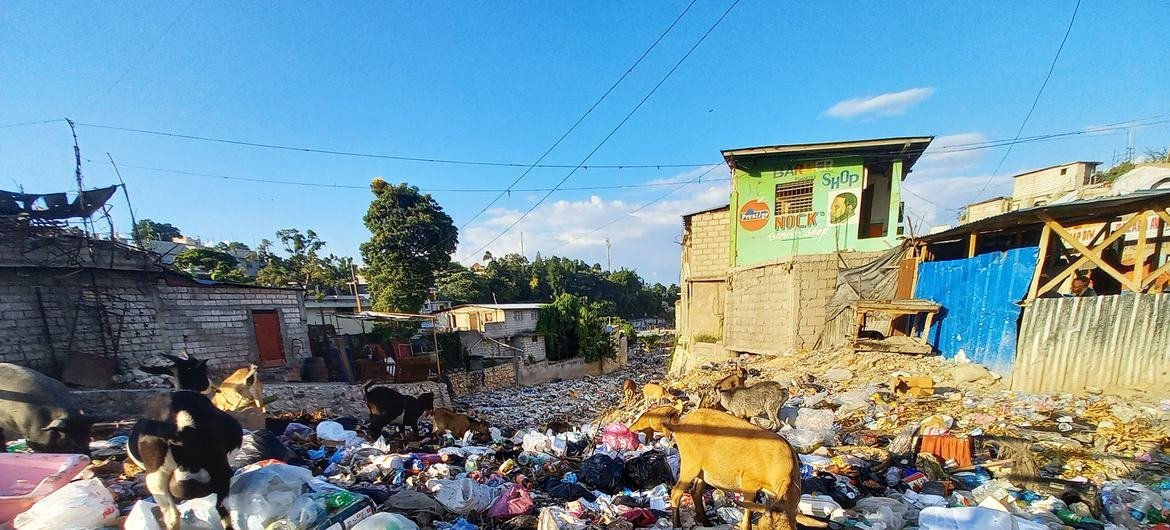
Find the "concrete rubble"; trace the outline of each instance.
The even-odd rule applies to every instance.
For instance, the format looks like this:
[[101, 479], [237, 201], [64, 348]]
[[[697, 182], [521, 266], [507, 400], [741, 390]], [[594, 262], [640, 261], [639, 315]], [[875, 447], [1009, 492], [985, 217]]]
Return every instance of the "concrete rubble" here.
[[[676, 395], [686, 411], [711, 400], [714, 384], [725, 376], [746, 370], [748, 385], [770, 380], [789, 385], [791, 395], [775, 426], [762, 416], [752, 421], [785, 437], [800, 453], [802, 484], [801, 511], [834, 527], [866, 530], [979, 528], [1006, 529], [1166, 529], [1170, 510], [1170, 402], [1131, 396], [1032, 395], [1006, 391], [997, 377], [968, 377], [979, 369], [936, 358], [874, 353], [861, 357], [845, 352], [794, 352], [778, 357], [743, 357], [705, 366], [678, 378], [664, 376], [665, 358], [638, 353], [624, 370], [603, 376], [485, 392], [455, 399], [454, 407], [490, 421], [491, 436], [370, 439], [361, 434], [361, 421], [326, 410], [270, 415], [266, 428], [247, 434], [227, 504], [237, 529], [523, 529], [556, 530], [670, 528], [668, 491], [678, 471], [679, 458], [669, 439], [632, 433], [626, 428], [646, 407], [640, 396], [628, 401], [621, 396], [621, 381], [660, 382]], [[92, 447], [93, 461], [80, 478], [96, 478], [68, 493], [92, 500], [84, 507], [47, 511], [40, 502], [27, 512], [87, 522], [79, 527], [159, 528], [139, 470], [125, 459], [125, 427], [104, 433]], [[727, 529], [742, 519], [741, 495], [708, 489], [704, 495], [711, 523]], [[210, 501], [195, 499], [183, 504], [185, 528], [219, 528]], [[696, 528], [689, 495], [683, 499], [683, 527]], [[539, 429], [563, 421], [568, 431]], [[109, 505], [117, 508], [105, 516], [93, 511]], [[25, 519], [16, 528], [41, 528]]]

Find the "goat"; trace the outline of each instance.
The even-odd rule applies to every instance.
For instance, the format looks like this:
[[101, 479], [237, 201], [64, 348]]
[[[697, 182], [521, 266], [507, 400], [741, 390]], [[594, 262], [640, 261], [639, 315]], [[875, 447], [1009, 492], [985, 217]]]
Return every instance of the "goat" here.
[[631, 379], [626, 379], [622, 384], [622, 389], [623, 397], [625, 401], [629, 402], [633, 400], [636, 394], [636, 386], [635, 382]]
[[178, 389], [204, 393], [210, 386], [206, 360], [199, 360], [189, 355], [185, 358], [178, 357], [166, 354], [159, 354], [164, 358], [172, 362], [171, 366], [139, 366], [140, 370], [149, 374], [167, 376], [171, 377], [173, 386]]
[[654, 383], [648, 383], [642, 387], [643, 398], [647, 404], [651, 406], [656, 405], [663, 399], [672, 400], [674, 396], [668, 392], [666, 388], [661, 385]]
[[648, 410], [641, 414], [629, 428], [633, 433], [642, 432], [645, 436], [648, 444], [653, 440], [653, 434], [656, 432], [665, 436], [669, 434], [669, 429], [665, 426], [678, 422], [681, 412], [677, 406], [659, 406]]
[[149, 412], [134, 425], [128, 441], [127, 452], [132, 461], [146, 471], [146, 486], [162, 511], [167, 530], [176, 530], [180, 527], [177, 501], [203, 497], [213, 493], [217, 495], [217, 506], [224, 528], [230, 528], [230, 520], [223, 503], [229, 491], [232, 472], [229, 462], [229, 454], [242, 446], [242, 428], [238, 421], [213, 405], [207, 397], [197, 392], [179, 389], [170, 394], [165, 406]]
[[[740, 530], [749, 530], [753, 511], [762, 511], [761, 527], [796, 530], [796, 522], [809, 527], [825, 528], [826, 524], [799, 514], [798, 505], [801, 494], [800, 466], [795, 451], [785, 439], [776, 434], [722, 412], [709, 409], [697, 409], [676, 422], [665, 425], [672, 433], [680, 454], [680, 470], [678, 480], [670, 492], [673, 527], [679, 528], [679, 504], [684, 493], [691, 488], [696, 520], [703, 526], [712, 526], [705, 514], [702, 497], [706, 485], [729, 492], [743, 494], [745, 511]], [[752, 501], [760, 491], [771, 497], [763, 506]]]
[[427, 411], [431, 411], [434, 407], [434, 394], [430, 392], [423, 393], [416, 397], [404, 395], [391, 388], [385, 387], [371, 388], [374, 382], [372, 381], [365, 384], [363, 388], [370, 417], [369, 435], [374, 437], [379, 436], [387, 425], [399, 425], [403, 427], [403, 432], [407, 426], [413, 427], [416, 437], [418, 434], [418, 421]]

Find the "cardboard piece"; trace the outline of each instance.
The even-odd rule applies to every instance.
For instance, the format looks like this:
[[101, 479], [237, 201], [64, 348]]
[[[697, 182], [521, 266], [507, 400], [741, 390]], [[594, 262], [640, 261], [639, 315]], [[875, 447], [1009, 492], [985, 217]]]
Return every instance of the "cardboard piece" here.
[[931, 377], [924, 376], [900, 376], [894, 378], [889, 385], [895, 395], [907, 395], [915, 397], [926, 397], [934, 394], [934, 383]]

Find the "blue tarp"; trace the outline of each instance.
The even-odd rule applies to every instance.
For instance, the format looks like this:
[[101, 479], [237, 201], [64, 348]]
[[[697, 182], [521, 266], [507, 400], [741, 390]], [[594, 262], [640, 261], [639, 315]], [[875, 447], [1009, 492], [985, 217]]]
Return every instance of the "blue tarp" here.
[[966, 259], [921, 263], [915, 297], [932, 300], [940, 304], [942, 309], [930, 331], [929, 340], [945, 358], [954, 358], [962, 352], [970, 361], [979, 363], [1000, 374], [1007, 375], [1011, 373], [1015, 358], [1019, 317], [1022, 309], [1015, 303], [1025, 298], [1037, 261], [1039, 252], [1037, 247], [1023, 247], [1002, 252], [993, 252]]

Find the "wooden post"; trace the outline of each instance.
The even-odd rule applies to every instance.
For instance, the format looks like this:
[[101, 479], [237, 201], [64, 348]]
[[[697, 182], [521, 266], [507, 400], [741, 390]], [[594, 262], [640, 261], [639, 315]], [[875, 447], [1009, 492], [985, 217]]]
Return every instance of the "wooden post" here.
[[1147, 247], [1148, 211], [1144, 211], [1136, 215], [1140, 218], [1138, 224], [1139, 230], [1137, 243], [1135, 248], [1134, 265], [1134, 281], [1140, 288], [1144, 289], [1145, 269], [1145, 259]]
[[1039, 252], [1038, 259], [1026, 300], [1030, 301], [1035, 299], [1038, 295], [1043, 293], [1039, 292], [1041, 276], [1047, 260], [1048, 247], [1051, 234], [1049, 226], [1045, 224], [1042, 229], [1039, 244]]
[[[1090, 261], [1087, 256], [1083, 255], [1074, 261], [1065, 269], [1049, 280], [1049, 282], [1041, 286], [1039, 292], [1042, 293], [1046, 292], [1061, 282], [1067, 277], [1071, 275], [1082, 265]], [[1113, 232], [1101, 243], [1093, 247], [1099, 251], [1108, 246], [1125, 234], [1125, 233], [1137, 220], [1136, 216], [1126, 221], [1119, 229]]]
[[975, 256], [977, 242], [977, 233], [972, 232], [969, 237], [968, 253], [966, 257], [971, 258]]
[[1105, 262], [1101, 257], [1101, 251], [1104, 247], [1093, 250], [1088, 248], [1049, 215], [1045, 213], [1040, 213], [1039, 216], [1059, 237], [1099, 267], [1134, 292], [1140, 292], [1140, 286], [1137, 286], [1131, 279], [1126, 277], [1111, 265]]
[[441, 354], [437, 340], [437, 328], [438, 318], [435, 316], [432, 320], [432, 334], [433, 342], [436, 354], [436, 362], [437, 374], [440, 378], [442, 377]]
[[930, 328], [932, 324], [935, 313], [933, 312], [928, 312], [925, 319], [924, 324], [923, 330], [920, 338], [923, 345], [929, 344], [929, 336]]

